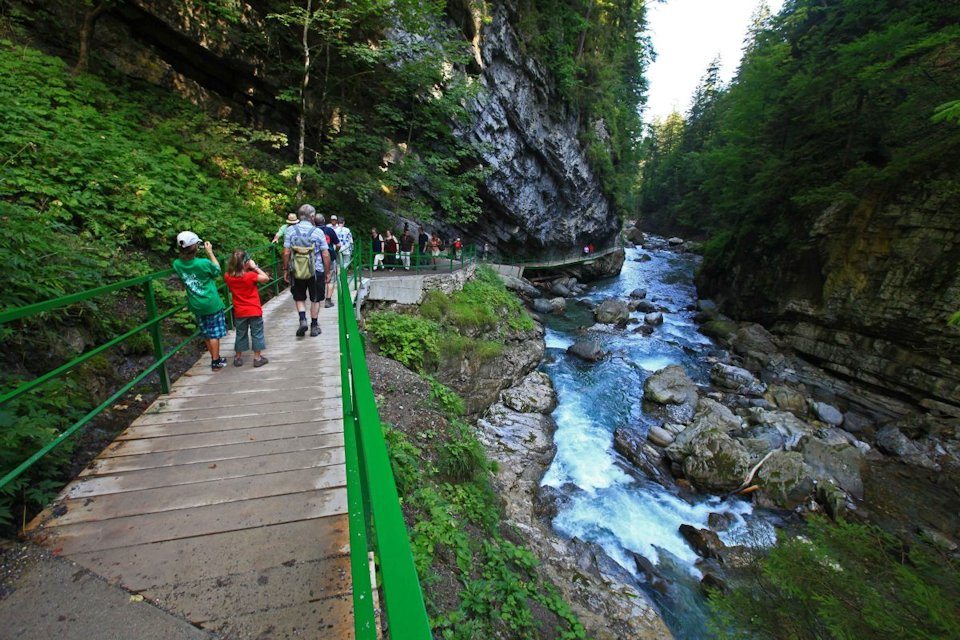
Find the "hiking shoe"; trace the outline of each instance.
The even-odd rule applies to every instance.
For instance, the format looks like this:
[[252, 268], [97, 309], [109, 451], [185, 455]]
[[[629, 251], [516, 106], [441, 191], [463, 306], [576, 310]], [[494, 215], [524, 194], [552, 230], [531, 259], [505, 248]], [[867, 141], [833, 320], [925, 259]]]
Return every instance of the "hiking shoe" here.
[[243, 358], [239, 355], [235, 357], [234, 362], [233, 361], [234, 366], [239, 367], [243, 365]]
[[319, 326], [315, 325], [311, 327], [310, 332], [310, 336], [313, 337], [319, 336], [321, 334], [321, 330]]
[[227, 362], [226, 358], [221, 357], [211, 361], [211, 370], [218, 370], [222, 369], [226, 366]]
[[295, 332], [297, 337], [302, 337], [305, 335], [308, 328], [308, 325], [305, 319], [300, 321], [299, 329]]
[[268, 363], [268, 359], [265, 357], [261, 357], [259, 358], [254, 360], [253, 365], [254, 369], [262, 366]]
[[333, 303], [332, 299], [327, 299], [324, 304], [325, 308], [329, 308], [334, 306], [334, 301]]

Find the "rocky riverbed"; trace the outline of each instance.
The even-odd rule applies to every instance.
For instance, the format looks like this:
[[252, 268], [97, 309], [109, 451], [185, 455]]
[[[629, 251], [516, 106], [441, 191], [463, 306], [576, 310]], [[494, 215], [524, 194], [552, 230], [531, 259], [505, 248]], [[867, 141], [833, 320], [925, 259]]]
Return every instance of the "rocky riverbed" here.
[[[506, 394], [480, 423], [490, 452], [504, 459], [498, 480], [515, 517], [533, 531], [547, 523], [577, 545], [586, 543], [619, 566], [623, 585], [642, 588], [656, 600], [677, 637], [695, 637], [704, 616], [696, 582], [722, 586], [724, 567], [750, 560], [748, 547], [773, 543], [775, 529], [801, 523], [799, 515], [814, 512], [872, 521], [908, 536], [921, 534], [954, 551], [960, 534], [960, 450], [956, 423], [830, 375], [797, 357], [778, 338], [759, 325], [733, 322], [707, 300], [697, 300], [691, 278], [698, 259], [682, 239], [649, 238], [628, 229], [631, 238], [641, 244], [628, 248], [624, 273], [589, 288], [567, 275], [531, 282], [507, 279], [547, 327], [545, 371], [559, 392], [558, 406], [551, 411], [558, 428], [541, 417], [547, 408], [538, 404], [536, 420], [510, 407]], [[537, 461], [526, 466], [515, 464], [520, 459]], [[536, 505], [532, 522], [527, 504]]]

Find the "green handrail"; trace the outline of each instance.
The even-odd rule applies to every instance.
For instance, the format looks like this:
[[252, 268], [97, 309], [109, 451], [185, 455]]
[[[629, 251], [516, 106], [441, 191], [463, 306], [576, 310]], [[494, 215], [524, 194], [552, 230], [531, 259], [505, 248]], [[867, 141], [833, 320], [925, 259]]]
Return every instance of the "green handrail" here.
[[429, 640], [432, 636], [387, 450], [366, 362], [362, 338], [353, 309], [348, 276], [341, 259], [338, 282], [338, 301], [348, 502], [351, 549], [351, 566], [356, 637], [360, 640], [376, 640], [377, 636], [368, 555], [372, 550], [379, 561], [379, 572], [391, 640]]
[[[169, 393], [169, 377], [166, 367], [166, 362], [199, 335], [198, 330], [170, 351], [165, 352], [161, 332], [161, 323], [185, 308], [185, 304], [162, 313], [158, 313], [153, 285], [154, 281], [170, 277], [174, 272], [170, 268], [81, 292], [5, 311], [0, 314], [0, 325], [24, 319], [120, 290], [143, 286], [147, 318], [145, 322], [95, 348], [48, 372], [21, 384], [0, 396], [0, 407], [53, 379], [59, 377], [101, 353], [144, 331], [149, 332], [155, 358], [155, 362], [78, 421], [68, 427], [17, 467], [6, 473], [0, 480], [0, 490], [17, 478], [47, 454], [78, 431], [152, 373], [158, 371], [162, 393]], [[272, 248], [273, 260], [267, 267], [279, 266], [279, 255], [276, 245], [265, 245], [247, 251], [252, 255]], [[260, 286], [260, 290], [272, 286], [279, 292], [280, 275], [271, 281]], [[231, 305], [226, 308], [228, 313], [233, 309]]]

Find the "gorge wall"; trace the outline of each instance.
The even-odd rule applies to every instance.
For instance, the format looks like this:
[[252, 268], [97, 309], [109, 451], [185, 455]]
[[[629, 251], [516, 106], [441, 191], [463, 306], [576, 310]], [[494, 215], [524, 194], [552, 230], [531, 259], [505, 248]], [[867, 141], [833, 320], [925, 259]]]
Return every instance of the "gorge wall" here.
[[802, 356], [840, 376], [892, 395], [922, 409], [953, 417], [960, 417], [960, 330], [946, 322], [960, 307], [960, 194], [956, 181], [945, 177], [925, 182], [909, 195], [864, 199], [852, 206], [839, 204], [826, 208], [812, 223], [799, 243], [778, 253], [760, 255], [743, 242], [726, 265], [702, 272], [699, 283], [705, 294], [716, 296], [730, 314], [766, 323]]
[[[438, 213], [437, 229], [445, 236], [461, 235], [473, 242], [486, 242], [503, 252], [535, 254], [573, 252], [589, 242], [601, 247], [614, 240], [621, 224], [589, 163], [584, 146], [578, 138], [581, 117], [561, 99], [547, 70], [524, 51], [515, 25], [520, 18], [508, 0], [486, 3], [487, 16], [481, 20], [471, 2], [449, 3], [450, 26], [459, 21], [465, 50], [472, 45], [475, 61], [457, 73], [470, 73], [483, 89], [469, 106], [470, 122], [460, 124], [456, 135], [474, 145], [489, 171], [480, 188], [483, 214], [471, 225], [445, 225]], [[92, 47], [96, 63], [107, 64], [125, 76], [158, 85], [180, 94], [216, 114], [257, 129], [262, 128], [286, 135], [290, 143], [280, 152], [296, 158], [297, 104], [280, 96], [291, 88], [290, 78], [278, 77], [279, 59], [291, 69], [299, 65], [298, 50], [283, 50], [283, 42], [267, 42], [262, 36], [270, 13], [282, 10], [282, 3], [267, 1], [244, 3], [239, 16], [229, 21], [202, 16], [187, 3], [128, 0], [111, 7], [98, 20]], [[48, 7], [34, 0], [16, 3], [27, 13], [37, 16], [29, 25], [31, 35], [47, 49], [72, 60], [82, 11], [70, 3]]]

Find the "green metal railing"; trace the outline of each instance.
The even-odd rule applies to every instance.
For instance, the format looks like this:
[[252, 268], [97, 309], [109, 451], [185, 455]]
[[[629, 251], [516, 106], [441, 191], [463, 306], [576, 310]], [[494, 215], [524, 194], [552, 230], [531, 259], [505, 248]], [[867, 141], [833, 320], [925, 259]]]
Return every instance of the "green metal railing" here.
[[439, 271], [451, 272], [478, 261], [477, 248], [473, 245], [464, 245], [459, 252], [449, 248], [442, 251], [439, 256], [435, 257], [428, 251], [420, 253], [419, 248], [416, 244], [408, 257], [399, 251], [393, 252], [382, 251], [378, 253], [374, 252], [369, 238], [364, 238], [363, 243], [355, 243], [350, 266], [373, 272], [375, 268], [382, 271], [392, 270], [397, 271], [401, 276], [405, 271], [418, 272], [426, 272]]
[[[23, 462], [0, 478], [0, 489], [4, 488], [53, 450], [87, 425], [101, 413], [154, 372], [158, 373], [161, 391], [168, 394], [170, 381], [166, 366], [167, 361], [199, 335], [199, 330], [167, 352], [163, 342], [161, 323], [184, 309], [185, 304], [162, 313], [158, 311], [154, 284], [157, 280], [169, 278], [174, 272], [168, 269], [78, 293], [6, 311], [0, 313], [0, 325], [25, 319], [122, 290], [141, 288], [146, 310], [146, 321], [117, 337], [84, 353], [59, 367], [2, 393], [0, 397], [0, 407], [54, 379], [62, 376], [90, 359], [144, 331], [150, 335], [155, 361], [104, 401], [62, 432]], [[247, 251], [251, 256], [268, 253], [271, 257], [268, 268], [276, 268], [280, 263], [280, 255], [277, 245], [266, 245]], [[261, 290], [271, 287], [278, 293], [281, 277], [278, 277], [260, 286]], [[228, 313], [232, 310], [227, 291]]]
[[[360, 640], [377, 640], [377, 631], [368, 554], [372, 552], [379, 562], [378, 576], [382, 584], [391, 640], [426, 640], [432, 637], [419, 581], [415, 567], [366, 362], [364, 348], [352, 302], [349, 276], [340, 256], [338, 286], [341, 368], [351, 560], [356, 638]], [[351, 267], [354, 282], [358, 283], [361, 264], [358, 259]]]

